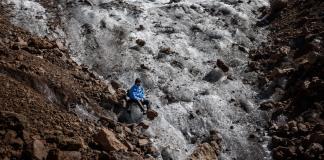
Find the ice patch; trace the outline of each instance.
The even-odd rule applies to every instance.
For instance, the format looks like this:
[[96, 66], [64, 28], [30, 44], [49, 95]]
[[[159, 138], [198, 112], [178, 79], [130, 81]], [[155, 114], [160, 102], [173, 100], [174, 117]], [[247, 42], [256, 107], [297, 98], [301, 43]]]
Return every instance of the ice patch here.
[[39, 4], [39, 3], [27, 0], [5, 0], [4, 3], [13, 6], [14, 10], [13, 11], [14, 18], [12, 19], [12, 23], [26, 29], [32, 33], [40, 36], [44, 36], [49, 34], [49, 30], [47, 26], [47, 14], [45, 8]]
[[[191, 154], [197, 144], [208, 135], [210, 129], [217, 129], [223, 137], [223, 151], [220, 158], [224, 160], [237, 159], [271, 159], [270, 153], [265, 146], [266, 142], [255, 143], [248, 140], [248, 135], [264, 124], [261, 111], [255, 109], [256, 104], [256, 94], [249, 85], [243, 84], [242, 80], [256, 75], [245, 73], [248, 60], [246, 52], [265, 40], [267, 32], [253, 27], [258, 8], [269, 4], [266, 0], [250, 0], [249, 2], [233, 0], [183, 0], [178, 3], [169, 3], [169, 0], [125, 0], [121, 1], [109, 0], [93, 0], [91, 6], [75, 0], [70, 7], [66, 9], [68, 16], [64, 27], [72, 56], [78, 63], [89, 65], [91, 69], [96, 71], [106, 79], [117, 79], [122, 82], [124, 86], [131, 86], [135, 78], [142, 77], [149, 99], [158, 107], [159, 116], [152, 124], [147, 132], [151, 135], [154, 143], [163, 153], [167, 153], [175, 159], [184, 159]], [[37, 6], [34, 10], [27, 5], [27, 12], [17, 8], [17, 16], [13, 19], [16, 23], [27, 22], [20, 17], [35, 17], [39, 11], [43, 16], [41, 20], [33, 20], [33, 24], [25, 27], [32, 29], [35, 24], [35, 33], [42, 35], [47, 33], [45, 28], [37, 29], [38, 25], [45, 27], [46, 11]], [[203, 80], [204, 76], [216, 67], [216, 59], [221, 59], [231, 67], [229, 72], [218, 81], [211, 83]], [[240, 98], [250, 106], [251, 111], [247, 113], [231, 100], [239, 101]], [[141, 39], [146, 42], [143, 47], [136, 45], [136, 39]], [[9, 0], [18, 6], [26, 5], [23, 1]], [[88, 116], [80, 106], [79, 108], [81, 115]], [[226, 79], [227, 76], [232, 76], [233, 80]], [[245, 52], [239, 49], [246, 48]], [[149, 69], [143, 69], [142, 65]]]

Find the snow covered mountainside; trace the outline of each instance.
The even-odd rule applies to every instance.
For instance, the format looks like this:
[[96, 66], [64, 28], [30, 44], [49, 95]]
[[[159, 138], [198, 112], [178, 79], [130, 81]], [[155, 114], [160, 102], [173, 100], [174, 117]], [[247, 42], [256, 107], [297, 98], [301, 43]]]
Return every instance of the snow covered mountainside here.
[[[59, 1], [52, 5], [42, 2], [23, 0], [5, 0], [1, 3], [11, 4], [13, 15], [11, 22], [22, 27], [37, 35], [63, 39], [71, 52], [74, 60], [80, 64], [84, 64], [107, 80], [117, 79], [126, 88], [131, 86], [136, 77], [140, 77], [143, 81], [148, 97], [153, 103], [153, 107], [159, 113], [159, 117], [151, 123], [146, 133], [162, 154], [159, 158], [186, 159], [195, 149], [198, 144], [209, 134], [210, 130], [216, 129], [222, 137], [222, 145], [223, 151], [220, 155], [220, 159], [228, 160], [233, 159], [271, 159], [270, 153], [267, 148], [268, 138], [264, 128], [266, 122], [267, 114], [255, 108], [261, 99], [249, 82], [256, 77], [256, 73], [248, 71], [248, 51], [256, 47], [262, 42], [266, 42], [267, 31], [254, 27], [259, 13], [258, 9], [269, 5], [266, 0], [159, 0], [109, 0]], [[228, 71], [219, 66], [221, 62], [230, 67]]]

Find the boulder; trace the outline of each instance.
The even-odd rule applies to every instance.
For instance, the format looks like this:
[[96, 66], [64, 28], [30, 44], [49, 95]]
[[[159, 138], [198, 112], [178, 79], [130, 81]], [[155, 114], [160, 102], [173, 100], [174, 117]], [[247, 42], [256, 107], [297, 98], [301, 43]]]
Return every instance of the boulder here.
[[228, 72], [229, 71], [229, 67], [221, 60], [219, 59], [218, 58], [216, 63], [219, 68], [224, 72]]
[[127, 151], [127, 147], [122, 143], [118, 140], [113, 132], [106, 128], [101, 128], [99, 131], [94, 137], [95, 142], [97, 142], [104, 150], [108, 152], [113, 151]]
[[128, 123], [140, 123], [143, 119], [143, 114], [139, 107], [136, 103], [129, 103], [128, 106], [129, 108], [128, 109], [124, 109], [119, 116], [118, 119], [119, 122]]
[[218, 69], [214, 69], [210, 71], [203, 79], [203, 80], [213, 83], [218, 81], [224, 76], [224, 72], [222, 70]]
[[154, 120], [158, 115], [159, 114], [155, 111], [151, 109], [148, 109], [146, 115], [147, 113], [147, 118], [150, 120]]

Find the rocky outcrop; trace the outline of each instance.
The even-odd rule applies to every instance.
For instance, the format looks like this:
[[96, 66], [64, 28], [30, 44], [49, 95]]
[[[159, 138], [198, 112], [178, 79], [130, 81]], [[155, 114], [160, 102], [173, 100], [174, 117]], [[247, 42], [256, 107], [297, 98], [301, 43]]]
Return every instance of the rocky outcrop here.
[[94, 137], [95, 142], [97, 142], [104, 150], [108, 152], [113, 151], [127, 151], [127, 147], [116, 138], [114, 133], [108, 129], [104, 128], [101, 128], [98, 133]]
[[200, 159], [209, 160], [217, 160], [219, 155], [221, 151], [220, 143], [222, 142], [221, 137], [217, 130], [211, 130], [210, 133], [209, 137], [205, 139], [202, 143], [198, 145], [194, 151], [188, 159], [193, 160], [202, 160]]
[[[117, 81], [107, 83], [102, 80], [86, 66], [79, 66], [71, 59], [63, 41], [34, 36], [22, 29], [12, 25], [8, 19], [8, 6], [0, 5], [0, 104], [0, 159], [29, 159], [68, 160], [91, 159], [141, 159], [148, 154], [156, 156], [160, 153], [152, 153], [154, 149], [147, 136], [143, 135], [142, 131], [144, 127], [136, 124], [130, 125], [118, 122], [118, 115], [126, 110], [125, 92]], [[149, 117], [156, 117], [158, 113], [152, 112]], [[139, 45], [143, 45], [142, 41]]]
[[[250, 52], [250, 56], [258, 66], [255, 71], [261, 73], [260, 80], [263, 79], [262, 83], [258, 82], [264, 91], [266, 97], [274, 97], [277, 99], [261, 103], [260, 109], [267, 110], [273, 112], [269, 130], [272, 137], [272, 143], [273, 157], [276, 159], [307, 159], [311, 160], [319, 159], [323, 159], [323, 141], [322, 136], [324, 132], [323, 113], [324, 98], [322, 94], [324, 91], [324, 74], [323, 69], [324, 59], [322, 54], [324, 50], [323, 41], [323, 35], [324, 29], [322, 23], [320, 8], [323, 8], [323, 3], [314, 0], [302, 1], [293, 0], [291, 1], [277, 0], [271, 3], [271, 11], [267, 19], [273, 21], [270, 25], [271, 35], [270, 33], [271, 43], [264, 45], [262, 49]], [[296, 14], [297, 12], [303, 14]]]

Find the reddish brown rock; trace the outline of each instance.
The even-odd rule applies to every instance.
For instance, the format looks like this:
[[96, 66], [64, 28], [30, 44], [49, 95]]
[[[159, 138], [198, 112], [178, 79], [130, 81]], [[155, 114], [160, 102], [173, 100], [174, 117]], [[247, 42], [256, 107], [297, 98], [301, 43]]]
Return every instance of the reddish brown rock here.
[[58, 160], [81, 160], [82, 156], [81, 158], [81, 153], [77, 151], [60, 151], [58, 156]]
[[76, 151], [82, 148], [85, 148], [85, 145], [83, 139], [81, 137], [73, 138], [75, 139], [71, 138], [67, 138], [65, 137], [61, 139], [60, 138], [59, 144], [59, 148], [63, 150], [72, 151]]
[[57, 149], [52, 149], [54, 150], [50, 150], [47, 157], [47, 160], [78, 160], [82, 159], [82, 156], [80, 152], [76, 151], [61, 151]]
[[53, 49], [54, 47], [51, 43], [41, 38], [35, 37], [31, 37], [33, 38], [29, 39], [28, 45], [32, 47], [34, 47], [40, 49]]
[[158, 115], [159, 114], [155, 111], [151, 109], [150, 109], [148, 110], [147, 111], [147, 118], [151, 120], [154, 120]]
[[132, 152], [113, 152], [109, 154], [109, 158], [107, 159], [112, 160], [143, 160], [143, 159], [138, 153]]
[[128, 141], [125, 141], [124, 143], [126, 147], [127, 145], [127, 147], [129, 151], [133, 151], [134, 150], [134, 146]]
[[203, 144], [198, 145], [195, 151], [193, 152], [189, 158], [191, 160], [216, 160], [218, 159], [215, 151], [211, 145], [207, 143], [203, 143]]
[[144, 120], [140, 123], [139, 124], [138, 126], [140, 126], [144, 129], [148, 129], [149, 127], [149, 123], [150, 125], [149, 121]]
[[149, 144], [149, 140], [147, 139], [139, 139], [138, 142], [139, 147], [140, 146], [144, 146]]
[[218, 58], [216, 63], [219, 68], [224, 72], [228, 72], [229, 71], [229, 67], [221, 60], [219, 59]]
[[94, 140], [99, 144], [100, 144], [103, 149], [108, 152], [113, 151], [127, 151], [127, 147], [118, 140], [113, 132], [108, 129], [104, 128], [101, 128], [98, 133], [94, 136]]
[[302, 123], [298, 123], [298, 129], [303, 132], [308, 132], [309, 131], [307, 126], [306, 125]]
[[32, 153], [35, 158], [39, 160], [42, 160], [46, 158], [48, 153], [46, 152], [48, 152], [45, 146], [44, 141], [40, 140], [34, 140], [32, 143]]

